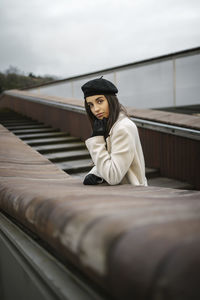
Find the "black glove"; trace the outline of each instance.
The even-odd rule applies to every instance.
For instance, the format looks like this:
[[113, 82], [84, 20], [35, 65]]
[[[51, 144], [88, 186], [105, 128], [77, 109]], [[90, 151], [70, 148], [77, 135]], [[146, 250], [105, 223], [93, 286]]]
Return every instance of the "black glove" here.
[[93, 174], [88, 174], [85, 178], [83, 182], [84, 185], [96, 185], [102, 182], [102, 178], [99, 177]]
[[101, 119], [103, 120], [97, 119], [94, 121], [93, 130], [92, 137], [97, 136], [104, 136], [106, 134], [107, 120], [106, 118]]

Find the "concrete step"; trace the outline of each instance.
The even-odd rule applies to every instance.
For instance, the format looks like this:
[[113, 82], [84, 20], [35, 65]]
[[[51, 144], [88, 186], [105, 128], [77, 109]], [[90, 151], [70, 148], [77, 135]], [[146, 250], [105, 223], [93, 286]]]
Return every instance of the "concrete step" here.
[[50, 132], [48, 133], [53, 132], [51, 133], [59, 131], [57, 129], [47, 128], [42, 128], [40, 129], [35, 129], [19, 130], [15, 130], [17, 131], [13, 130], [12, 132], [19, 136], [20, 135], [35, 133], [45, 133]]
[[69, 174], [84, 172], [85, 172], [89, 171], [92, 167], [92, 160], [90, 159], [81, 159], [79, 160], [72, 160], [68, 162], [63, 162], [55, 163], [57, 166]]
[[13, 119], [15, 118], [11, 119], [5, 119], [7, 118], [3, 119], [1, 117], [0, 122], [0, 123], [4, 125], [5, 126], [12, 124], [23, 123], [23, 122], [32, 121], [29, 119]]
[[65, 137], [69, 136], [69, 134], [62, 132], [46, 132], [44, 133], [38, 133], [26, 134], [18, 135], [19, 138], [25, 141], [33, 139], [33, 140], [36, 139], [41, 139], [39, 138], [45, 139], [57, 137]]
[[10, 126], [6, 126], [7, 129], [12, 131], [16, 131], [14, 132], [21, 130], [33, 129], [52, 128], [50, 127], [45, 125], [37, 124], [29, 124], [25, 125], [20, 125]]
[[48, 159], [53, 162], [61, 162], [78, 159], [89, 158], [90, 158], [90, 155], [88, 150], [84, 149], [80, 150], [76, 150], [72, 151], [60, 152], [45, 154], [44, 156]]
[[43, 154], [48, 153], [59, 152], [61, 151], [76, 150], [85, 148], [85, 144], [82, 142], [78, 142], [74, 143], [64, 143], [51, 145], [37, 146], [32, 147], [39, 152]]
[[162, 177], [158, 177], [156, 178], [152, 178], [148, 180], [148, 185], [151, 186], [166, 187], [178, 189], [182, 189], [191, 190], [195, 188], [190, 184], [186, 182], [179, 181], [171, 178]]
[[16, 126], [21, 125], [19, 126], [32, 125], [36, 124], [41, 125], [43, 125], [43, 123], [41, 123], [29, 120], [24, 121], [19, 120], [17, 121], [7, 121], [1, 122], [3, 126], [4, 125], [5, 127], [10, 126], [14, 126], [12, 127]]
[[79, 138], [71, 137], [67, 137], [63, 136], [65, 137], [59, 137], [49, 138], [43, 139], [45, 138], [40, 139], [36, 139], [26, 140], [26, 143], [30, 145], [31, 146], [35, 146], [46, 145], [62, 143], [67, 143], [79, 141], [81, 140]]
[[10, 121], [16, 121], [20, 120], [18, 121], [25, 120], [29, 120], [29, 119], [25, 117], [15, 116], [17, 115], [10, 116], [12, 115], [8, 116], [10, 115], [6, 116], [7, 115], [3, 116], [1, 114], [0, 118], [0, 122], [7, 121], [5, 122]]

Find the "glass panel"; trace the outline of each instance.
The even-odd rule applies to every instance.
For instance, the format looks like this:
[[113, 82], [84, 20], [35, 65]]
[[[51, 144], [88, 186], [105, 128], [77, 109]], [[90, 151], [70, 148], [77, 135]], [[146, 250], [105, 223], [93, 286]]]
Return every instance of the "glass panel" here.
[[200, 56], [199, 54], [197, 55], [190, 56], [177, 59], [176, 60], [176, 102], [177, 106], [188, 105], [196, 104], [200, 104]]
[[72, 91], [71, 82], [64, 82], [60, 83], [52, 84], [48, 86], [39, 87], [35, 89], [34, 88], [29, 90], [30, 92], [34, 92], [43, 95], [53, 96], [62, 97], [72, 97]]
[[[138, 108], [151, 108], [174, 107], [174, 97], [173, 92], [174, 86], [173, 61], [169, 58], [168, 60], [146, 64], [138, 66], [127, 67], [113, 71], [103, 72], [98, 74], [85, 76], [81, 78], [71, 80], [67, 80], [63, 82], [29, 90], [45, 95], [49, 95], [68, 98], [83, 99], [83, 94], [81, 88], [82, 85], [89, 80], [97, 78], [103, 75], [105, 79], [112, 81], [118, 87], [119, 91], [118, 98], [123, 105]], [[176, 67], [176, 105], [179, 106], [184, 105], [199, 104], [200, 86], [199, 80], [200, 76], [200, 54], [183, 57], [175, 59]]]
[[133, 107], [138, 108], [155, 108], [169, 106], [173, 106], [173, 66], [172, 61], [166, 61], [148, 65], [140, 66], [117, 72], [117, 81], [120, 93], [119, 98], [122, 104]]

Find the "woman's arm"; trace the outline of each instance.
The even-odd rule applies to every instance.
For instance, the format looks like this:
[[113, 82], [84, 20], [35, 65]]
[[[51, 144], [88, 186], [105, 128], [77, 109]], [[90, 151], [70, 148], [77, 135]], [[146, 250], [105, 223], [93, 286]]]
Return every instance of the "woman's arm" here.
[[91, 155], [93, 161], [96, 166], [97, 170], [101, 177], [105, 180], [111, 185], [115, 185], [120, 183], [127, 172], [134, 158], [135, 144], [133, 131], [128, 128], [119, 128], [113, 132], [111, 139], [111, 145], [112, 149], [110, 155], [106, 148], [106, 144], [103, 136], [96, 136], [91, 138], [86, 141], [86, 145]]

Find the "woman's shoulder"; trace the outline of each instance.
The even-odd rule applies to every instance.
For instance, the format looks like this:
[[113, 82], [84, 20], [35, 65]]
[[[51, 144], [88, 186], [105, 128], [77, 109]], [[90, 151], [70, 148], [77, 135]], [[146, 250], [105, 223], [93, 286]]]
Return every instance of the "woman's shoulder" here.
[[136, 127], [135, 123], [124, 113], [122, 111], [119, 115], [119, 117], [117, 121], [116, 122], [116, 126], [117, 128], [125, 126], [132, 128], [136, 128]]
[[113, 126], [112, 131], [126, 130], [127, 131], [129, 130], [134, 131], [136, 130], [137, 132], [137, 128], [134, 122], [126, 115], [124, 113], [120, 113], [119, 117], [115, 124]]

